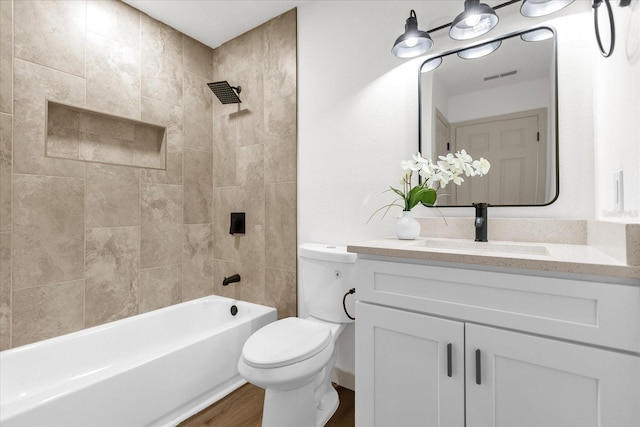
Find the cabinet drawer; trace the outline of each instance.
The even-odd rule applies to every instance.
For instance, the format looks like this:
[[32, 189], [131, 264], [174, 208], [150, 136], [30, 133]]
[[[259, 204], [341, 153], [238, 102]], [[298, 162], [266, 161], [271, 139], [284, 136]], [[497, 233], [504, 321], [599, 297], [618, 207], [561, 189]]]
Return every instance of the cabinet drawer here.
[[357, 284], [358, 300], [481, 323], [640, 353], [640, 287], [608, 283], [599, 283], [576, 279], [555, 278], [404, 263], [359, 259], [357, 263], [358, 277]]

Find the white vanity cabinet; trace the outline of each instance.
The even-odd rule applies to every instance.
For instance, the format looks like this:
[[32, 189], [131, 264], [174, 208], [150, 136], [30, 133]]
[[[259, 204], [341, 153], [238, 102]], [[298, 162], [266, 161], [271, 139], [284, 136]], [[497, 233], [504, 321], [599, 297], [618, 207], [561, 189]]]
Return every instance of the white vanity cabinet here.
[[478, 426], [587, 427], [640, 427], [640, 287], [634, 284], [602, 283], [569, 276], [562, 278], [438, 266], [392, 259], [358, 259], [356, 342], [356, 427]]
[[464, 426], [464, 323], [437, 318], [416, 313], [357, 302], [356, 330], [356, 426], [396, 427], [405, 426]]

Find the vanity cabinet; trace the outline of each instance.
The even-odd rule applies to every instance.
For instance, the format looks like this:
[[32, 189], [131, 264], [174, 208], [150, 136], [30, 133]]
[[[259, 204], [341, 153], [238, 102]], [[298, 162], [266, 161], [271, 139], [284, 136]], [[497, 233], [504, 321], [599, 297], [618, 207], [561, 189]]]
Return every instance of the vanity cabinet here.
[[403, 426], [464, 426], [464, 323], [383, 307], [357, 302], [356, 339], [356, 426]]
[[640, 287], [629, 284], [603, 283], [576, 278], [559, 278], [380, 260], [358, 259], [356, 342], [356, 427], [465, 426], [469, 427], [504, 426], [567, 427], [571, 426], [640, 427]]

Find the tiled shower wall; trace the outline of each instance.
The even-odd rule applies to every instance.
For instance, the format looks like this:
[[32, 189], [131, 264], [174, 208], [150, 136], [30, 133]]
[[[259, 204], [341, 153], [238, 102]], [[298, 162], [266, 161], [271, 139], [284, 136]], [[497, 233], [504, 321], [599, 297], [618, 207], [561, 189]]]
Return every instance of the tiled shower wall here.
[[[0, 13], [0, 349], [11, 348], [214, 293], [278, 307], [280, 316], [296, 315], [296, 14], [295, 9], [214, 50], [118, 1], [1, 1]], [[45, 157], [45, 106], [48, 100], [167, 127], [167, 164], [164, 170]], [[242, 104], [222, 107], [205, 83], [221, 79], [242, 87]], [[247, 212], [247, 233], [241, 236], [229, 236], [229, 212]], [[222, 288], [222, 278], [237, 272], [242, 276], [241, 283]]]

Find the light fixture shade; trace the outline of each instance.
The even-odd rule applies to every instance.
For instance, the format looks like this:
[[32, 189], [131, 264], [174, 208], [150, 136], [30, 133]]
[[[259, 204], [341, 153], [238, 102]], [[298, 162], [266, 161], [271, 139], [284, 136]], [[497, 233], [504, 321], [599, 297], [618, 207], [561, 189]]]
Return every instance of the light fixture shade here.
[[523, 16], [530, 17], [537, 17], [547, 15], [558, 11], [571, 4], [575, 0], [523, 0], [520, 11]]
[[426, 61], [422, 64], [421, 69], [421, 73], [425, 73], [434, 70], [440, 66], [443, 61], [442, 56], [440, 56]]
[[529, 42], [533, 42], [546, 40], [553, 37], [554, 33], [550, 29], [546, 28], [542, 28], [531, 31], [529, 31], [520, 35], [520, 38], [524, 41]]
[[457, 52], [457, 54], [460, 58], [467, 59], [473, 59], [482, 57], [487, 55], [499, 48], [501, 44], [501, 40], [500, 40], [484, 44], [476, 47], [470, 48]]
[[455, 18], [450, 28], [449, 34], [452, 39], [459, 40], [467, 40], [485, 34], [497, 25], [499, 19], [494, 10], [489, 6], [483, 3], [479, 3], [479, 0], [465, 0], [464, 7], [464, 11]]
[[418, 56], [427, 52], [433, 46], [433, 42], [427, 31], [421, 31], [418, 29], [417, 18], [414, 10], [411, 9], [410, 16], [406, 21], [405, 28], [405, 32], [396, 39], [391, 52], [396, 56], [402, 58], [410, 58]]

